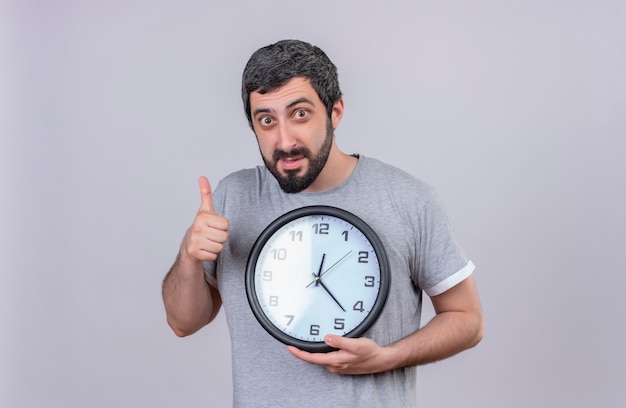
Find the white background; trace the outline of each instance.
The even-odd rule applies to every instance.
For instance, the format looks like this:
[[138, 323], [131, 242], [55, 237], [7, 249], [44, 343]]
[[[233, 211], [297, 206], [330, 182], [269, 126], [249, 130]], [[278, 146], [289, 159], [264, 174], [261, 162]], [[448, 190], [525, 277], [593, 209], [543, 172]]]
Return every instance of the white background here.
[[166, 325], [160, 294], [160, 284], [199, 205], [196, 177], [206, 174], [215, 185], [227, 172], [260, 164], [257, 147], [242, 110], [239, 93], [241, 70], [255, 49], [284, 38], [300, 38], [321, 46], [338, 66], [346, 104], [345, 118], [336, 132], [341, 149], [385, 160], [433, 184], [441, 195], [460, 240], [478, 268], [476, 276], [485, 312], [487, 335], [478, 347], [446, 361], [418, 369], [418, 390], [421, 407], [622, 407], [626, 405], [626, 323], [623, 291], [626, 281], [626, 165], [626, 7], [624, 1], [396, 1], [105, 1], [0, 1], [0, 407], [229, 407], [231, 399], [229, 338], [222, 313], [215, 324], [186, 339], [176, 338]]

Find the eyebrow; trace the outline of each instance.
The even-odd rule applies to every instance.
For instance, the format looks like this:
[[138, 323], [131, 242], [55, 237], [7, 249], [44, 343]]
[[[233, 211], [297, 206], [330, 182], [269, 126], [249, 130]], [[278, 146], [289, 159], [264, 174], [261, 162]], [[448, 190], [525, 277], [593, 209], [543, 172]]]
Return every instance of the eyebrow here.
[[[301, 97], [289, 103], [286, 107], [286, 109], [289, 109], [301, 103], [306, 103], [312, 106], [315, 106], [314, 102], [308, 98], [304, 97]], [[253, 115], [253, 117], [260, 113], [271, 113], [273, 110], [269, 108], [262, 108], [262, 107], [254, 110], [252, 117]]]
[[291, 108], [301, 103], [306, 103], [312, 106], [314, 106], [314, 102], [309, 99], [305, 97], [302, 97], [295, 100], [286, 106], [287, 109]]

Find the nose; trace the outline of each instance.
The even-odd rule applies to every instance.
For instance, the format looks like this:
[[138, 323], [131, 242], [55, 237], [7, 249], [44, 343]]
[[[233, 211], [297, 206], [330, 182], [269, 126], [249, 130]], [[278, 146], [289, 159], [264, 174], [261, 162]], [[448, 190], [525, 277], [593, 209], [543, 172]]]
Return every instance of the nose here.
[[292, 128], [287, 123], [283, 122], [277, 126], [277, 144], [279, 149], [288, 152], [294, 148], [297, 144], [297, 139]]

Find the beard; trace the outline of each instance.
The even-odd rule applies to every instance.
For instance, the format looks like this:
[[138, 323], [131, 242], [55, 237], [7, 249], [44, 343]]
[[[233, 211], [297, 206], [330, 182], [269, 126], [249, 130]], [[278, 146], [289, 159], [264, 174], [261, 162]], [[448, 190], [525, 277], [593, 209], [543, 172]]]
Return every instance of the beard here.
[[[310, 149], [304, 147], [296, 148], [288, 152], [281, 150], [275, 150], [272, 156], [271, 162], [262, 155], [263, 160], [267, 168], [276, 179], [283, 191], [290, 194], [301, 192], [310, 186], [317, 178], [325, 166], [329, 156], [332, 145], [333, 135], [333, 129], [329, 119], [327, 125], [326, 137], [323, 144], [317, 154], [313, 154]], [[277, 162], [281, 159], [296, 158], [303, 157], [309, 160], [309, 166], [305, 174], [298, 176], [298, 170], [286, 170], [285, 174], [281, 174], [277, 167]]]

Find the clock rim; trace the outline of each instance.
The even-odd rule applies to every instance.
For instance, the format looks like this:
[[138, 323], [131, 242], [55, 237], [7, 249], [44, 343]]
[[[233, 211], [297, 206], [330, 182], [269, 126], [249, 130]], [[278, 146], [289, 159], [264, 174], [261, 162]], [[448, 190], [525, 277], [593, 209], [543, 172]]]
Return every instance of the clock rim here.
[[254, 279], [256, 266], [260, 253], [264, 246], [271, 236], [285, 225], [297, 219], [314, 215], [331, 216], [342, 219], [360, 230], [371, 244], [378, 259], [380, 274], [380, 284], [378, 293], [370, 313], [352, 330], [341, 337], [356, 338], [361, 336], [372, 327], [382, 313], [389, 294], [391, 283], [391, 275], [388, 257], [381, 239], [369, 225], [358, 216], [346, 210], [337, 207], [325, 205], [312, 205], [294, 209], [278, 217], [267, 226], [255, 241], [248, 257], [245, 273], [245, 288], [249, 305], [256, 319], [267, 332], [282, 343], [288, 345], [292, 345], [300, 349], [312, 352], [327, 352], [337, 350], [320, 341], [308, 341], [292, 337], [273, 324], [266, 315], [257, 298]]

